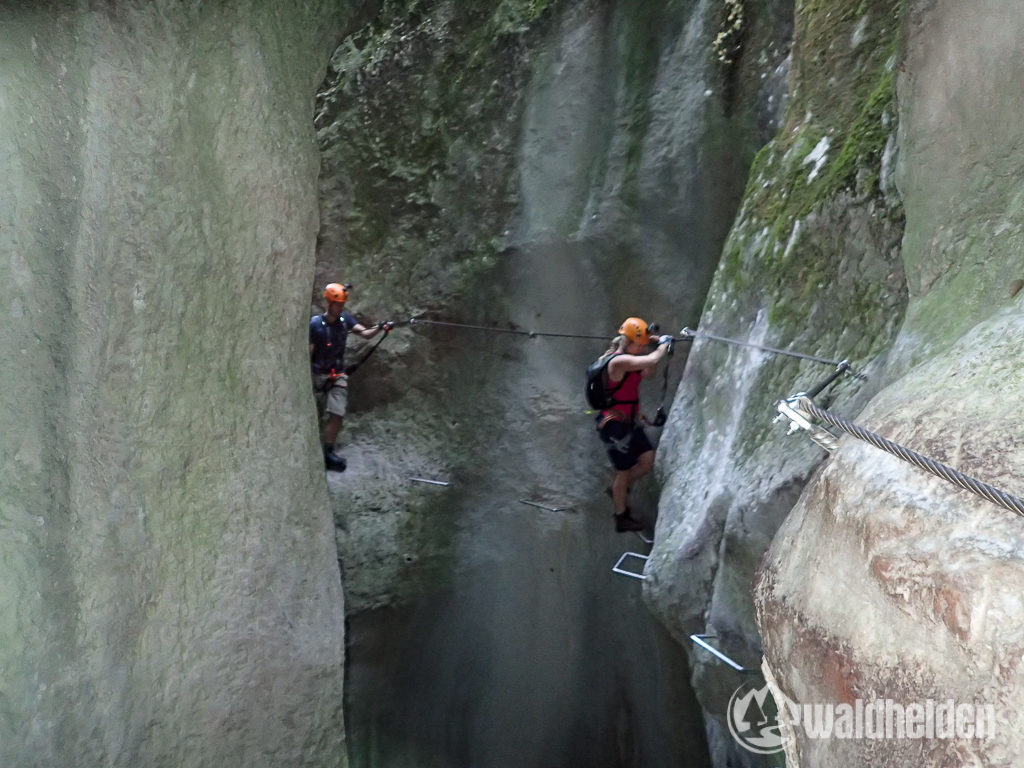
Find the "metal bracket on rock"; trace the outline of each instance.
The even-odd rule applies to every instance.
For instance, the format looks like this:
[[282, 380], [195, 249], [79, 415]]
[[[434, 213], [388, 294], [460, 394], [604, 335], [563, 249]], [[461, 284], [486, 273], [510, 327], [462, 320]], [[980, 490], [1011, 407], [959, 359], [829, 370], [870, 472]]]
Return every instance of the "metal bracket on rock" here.
[[834, 452], [838, 446], [838, 437], [831, 432], [813, 421], [813, 416], [802, 406], [811, 399], [803, 392], [779, 401], [775, 404], [779, 414], [773, 421], [777, 423], [785, 419], [789, 419], [790, 425], [787, 435], [791, 435], [801, 430], [806, 431], [811, 440], [828, 452]]
[[642, 580], [646, 580], [647, 576], [642, 573], [631, 571], [623, 567], [623, 563], [627, 558], [632, 557], [639, 559], [645, 562], [649, 559], [649, 556], [633, 552], [624, 552], [613, 567], [613, 572], [623, 575]]
[[697, 645], [711, 653], [714, 656], [738, 672], [745, 674], [761, 674], [760, 668], [748, 668], [743, 666], [712, 646], [706, 641], [710, 639], [717, 639], [716, 636], [703, 634], [692, 634], [689, 639]]
[[[613, 572], [628, 576], [642, 580], [646, 580], [647, 576], [642, 573], [631, 571], [622, 566], [627, 557], [633, 557], [644, 561], [644, 564], [649, 559], [649, 555], [644, 555], [633, 552], [625, 552], [618, 560], [612, 568]], [[647, 537], [643, 531], [634, 531], [639, 539], [649, 546], [654, 544], [653, 538]]]
[[428, 479], [424, 478], [414, 477], [409, 477], [408, 479], [413, 482], [415, 482], [443, 487], [447, 487], [451, 486], [451, 482]]
[[554, 507], [546, 505], [525, 499], [519, 499], [519, 504], [520, 503], [538, 508], [551, 512], [562, 512], [571, 511], [572, 507]]

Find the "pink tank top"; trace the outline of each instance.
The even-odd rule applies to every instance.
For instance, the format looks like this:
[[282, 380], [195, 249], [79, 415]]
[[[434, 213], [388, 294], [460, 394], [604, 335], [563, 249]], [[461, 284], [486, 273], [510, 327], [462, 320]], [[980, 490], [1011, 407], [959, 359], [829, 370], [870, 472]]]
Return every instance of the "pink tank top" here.
[[627, 421], [633, 421], [639, 410], [639, 393], [642, 376], [641, 371], [628, 371], [620, 382], [609, 382], [609, 389], [615, 389], [612, 397], [616, 404], [602, 413], [614, 412]]

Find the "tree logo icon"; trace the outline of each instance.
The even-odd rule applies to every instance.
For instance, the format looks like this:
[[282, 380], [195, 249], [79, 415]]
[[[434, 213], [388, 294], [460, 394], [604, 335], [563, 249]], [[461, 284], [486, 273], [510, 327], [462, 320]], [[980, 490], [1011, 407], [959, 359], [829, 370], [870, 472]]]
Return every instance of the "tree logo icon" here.
[[738, 687], [730, 698], [727, 711], [727, 720], [730, 733], [739, 744], [749, 751], [760, 754], [774, 754], [782, 751], [783, 745], [776, 704], [766, 682], [759, 687], [751, 682], [747, 682]]

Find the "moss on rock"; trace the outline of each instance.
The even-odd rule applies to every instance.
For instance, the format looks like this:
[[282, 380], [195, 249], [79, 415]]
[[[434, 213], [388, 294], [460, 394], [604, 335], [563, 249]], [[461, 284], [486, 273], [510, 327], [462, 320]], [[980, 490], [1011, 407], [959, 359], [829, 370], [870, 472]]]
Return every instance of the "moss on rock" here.
[[[726, 243], [701, 320], [701, 328], [715, 334], [831, 360], [849, 359], [856, 369], [869, 367], [870, 382], [842, 380], [817, 402], [854, 415], [882, 383], [884, 357], [902, 322], [908, 298], [900, 254], [905, 213], [892, 185], [889, 152], [897, 126], [893, 78], [896, 62], [901, 7], [877, 0], [810, 0], [797, 5], [788, 107], [779, 133], [755, 157], [738, 215]], [[761, 644], [747, 588], [760, 558], [823, 455], [802, 435], [785, 439], [785, 427], [772, 422], [776, 401], [819, 382], [832, 371], [820, 364], [709, 341], [695, 344], [673, 410], [678, 420], [663, 437], [659, 451], [665, 474], [658, 533], [644, 594], [675, 636], [684, 640], [694, 630], [733, 638], [736, 647], [754, 654]], [[714, 700], [718, 670], [697, 672], [700, 688]]]
[[[724, 252], [721, 270], [725, 282], [748, 287], [754, 282], [772, 298], [772, 322], [797, 327], [803, 322], [801, 310], [832, 277], [831, 254], [810, 244], [808, 221], [837, 203], [868, 206], [880, 217], [881, 226], [902, 228], [902, 208], [885, 195], [885, 149], [896, 129], [895, 94], [893, 85], [900, 7], [866, 0], [810, 0], [798, 7], [796, 57], [792, 90], [785, 124], [776, 139], [762, 149], [753, 164], [741, 212]], [[837, 314], [837, 319], [874, 311], [878, 306], [859, 307], [862, 292], [856, 292]]]
[[321, 272], [338, 271], [372, 280], [369, 302], [383, 301], [411, 309], [442, 307], [472, 290], [476, 280], [494, 267], [503, 229], [516, 203], [514, 154], [530, 38], [551, 4], [540, 0], [505, 0], [497, 5], [443, 2], [386, 2], [378, 15], [339, 45], [318, 100], [316, 121], [323, 156], [322, 187]]

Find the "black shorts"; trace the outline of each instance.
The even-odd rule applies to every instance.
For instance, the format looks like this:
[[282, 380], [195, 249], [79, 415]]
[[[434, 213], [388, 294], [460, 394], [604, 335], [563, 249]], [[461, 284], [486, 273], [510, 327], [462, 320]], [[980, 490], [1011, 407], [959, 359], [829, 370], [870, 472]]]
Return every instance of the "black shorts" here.
[[623, 421], [611, 419], [603, 427], [598, 429], [599, 436], [606, 446], [608, 455], [612, 464], [617, 471], [627, 471], [636, 465], [640, 456], [647, 452], [654, 450], [645, 433], [643, 427], [639, 425], [633, 426]]

